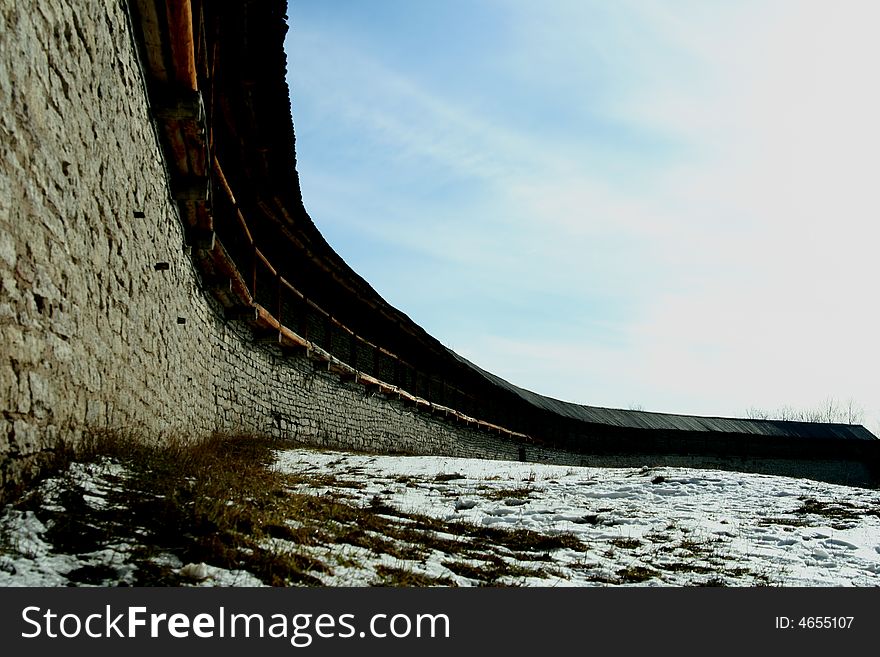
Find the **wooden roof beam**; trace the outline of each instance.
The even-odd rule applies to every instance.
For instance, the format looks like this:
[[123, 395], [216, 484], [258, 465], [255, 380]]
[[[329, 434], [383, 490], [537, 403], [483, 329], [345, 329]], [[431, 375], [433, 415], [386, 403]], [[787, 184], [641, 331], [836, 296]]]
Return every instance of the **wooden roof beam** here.
[[166, 0], [165, 5], [169, 31], [169, 43], [172, 59], [172, 69], [174, 81], [178, 87], [193, 91], [198, 90], [194, 45], [192, 18], [192, 9], [190, 0]]

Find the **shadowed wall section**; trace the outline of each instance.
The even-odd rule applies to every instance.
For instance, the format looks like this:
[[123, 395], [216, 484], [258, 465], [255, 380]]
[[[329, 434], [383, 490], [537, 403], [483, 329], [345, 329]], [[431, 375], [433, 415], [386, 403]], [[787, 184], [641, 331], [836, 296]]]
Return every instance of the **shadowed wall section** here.
[[86, 432], [111, 430], [149, 437], [204, 436], [216, 431], [295, 438], [314, 444], [386, 451], [536, 460], [577, 465], [687, 465], [782, 473], [864, 485], [877, 482], [877, 440], [861, 427], [692, 417], [620, 411], [568, 404], [517, 388], [453, 354], [383, 299], [332, 251], [304, 210], [298, 182], [283, 48], [285, 3], [274, 0], [233, 3], [76, 0], [72, 2], [0, 5], [0, 260], [0, 488], [7, 492], [37, 472], [63, 444], [76, 444]]

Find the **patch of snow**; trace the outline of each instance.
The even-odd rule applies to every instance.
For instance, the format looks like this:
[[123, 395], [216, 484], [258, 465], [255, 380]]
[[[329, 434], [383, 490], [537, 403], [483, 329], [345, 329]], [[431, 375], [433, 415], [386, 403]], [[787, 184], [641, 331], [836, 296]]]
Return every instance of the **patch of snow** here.
[[[690, 585], [714, 578], [729, 585], [773, 584], [787, 586], [880, 586], [880, 521], [875, 512], [880, 502], [877, 491], [778, 476], [680, 468], [587, 468], [439, 457], [373, 456], [345, 454], [346, 467], [365, 466], [353, 503], [365, 505], [371, 497], [385, 491], [382, 502], [405, 512], [484, 525], [523, 528], [547, 534], [566, 532], [581, 538], [588, 552], [554, 551], [552, 567], [560, 575], [526, 579], [523, 583], [588, 585], [613, 581], [646, 585]], [[341, 456], [296, 449], [279, 451], [275, 467], [284, 472], [301, 472], [305, 467], [333, 475], [341, 472], [333, 463]], [[811, 498], [860, 510], [857, 518], [830, 526], [828, 517], [794, 512], [802, 505], [798, 498]], [[453, 472], [463, 477], [442, 484], [455, 499], [444, 498], [432, 483], [435, 476]], [[647, 580], [626, 582], [627, 571], [638, 566], [654, 573]], [[527, 497], [506, 498], [503, 493], [525, 483], [534, 488]], [[408, 486], [393, 485], [395, 478], [407, 477]], [[368, 557], [363, 568], [372, 567]]]

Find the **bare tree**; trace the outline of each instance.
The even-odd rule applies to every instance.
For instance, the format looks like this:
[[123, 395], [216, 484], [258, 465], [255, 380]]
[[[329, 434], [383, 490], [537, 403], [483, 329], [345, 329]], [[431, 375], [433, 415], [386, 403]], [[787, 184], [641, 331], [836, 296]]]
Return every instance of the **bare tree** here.
[[780, 420], [825, 423], [858, 424], [862, 423], [865, 411], [851, 399], [841, 402], [834, 398], [829, 398], [824, 402], [813, 409], [800, 409], [789, 406], [783, 406], [775, 410], [770, 411], [754, 407], [750, 408], [746, 411], [746, 416], [751, 419]]

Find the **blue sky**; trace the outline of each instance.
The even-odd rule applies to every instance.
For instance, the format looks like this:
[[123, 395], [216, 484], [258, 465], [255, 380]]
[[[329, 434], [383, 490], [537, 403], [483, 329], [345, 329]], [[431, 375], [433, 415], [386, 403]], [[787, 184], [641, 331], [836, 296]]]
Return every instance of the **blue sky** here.
[[876, 290], [880, 275], [880, 84], [878, 80], [880, 4], [869, 0], [772, 0], [728, 2], [701, 0], [436, 0], [291, 0], [287, 48], [299, 171], [306, 208], [330, 244], [389, 301], [463, 356], [521, 386], [562, 399], [605, 406], [712, 415], [742, 415], [748, 408], [815, 407], [830, 397], [856, 402], [871, 430], [880, 430], [880, 304]]

